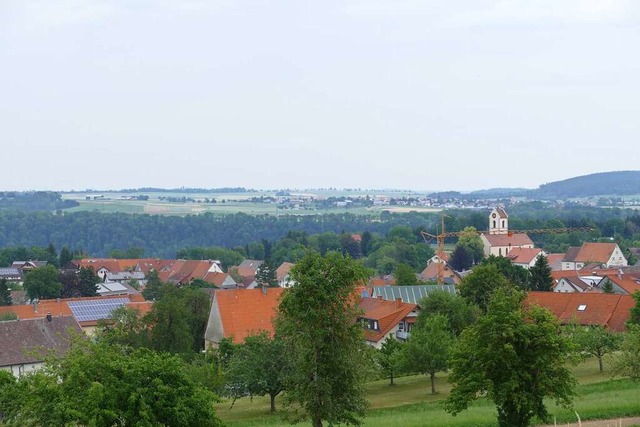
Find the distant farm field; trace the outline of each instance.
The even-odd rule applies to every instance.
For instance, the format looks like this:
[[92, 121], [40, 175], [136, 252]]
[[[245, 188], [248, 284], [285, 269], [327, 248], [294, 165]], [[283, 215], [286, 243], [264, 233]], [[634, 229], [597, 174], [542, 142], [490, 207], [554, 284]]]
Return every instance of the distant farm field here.
[[[445, 375], [440, 375], [437, 381], [438, 394], [434, 395], [430, 393], [429, 379], [425, 376], [410, 376], [397, 379], [395, 386], [388, 386], [388, 380], [371, 382], [367, 386], [368, 397], [371, 405], [363, 424], [368, 427], [381, 427], [390, 425], [415, 427], [427, 425], [451, 427], [486, 426], [497, 426], [494, 405], [485, 399], [479, 399], [466, 411], [454, 417], [444, 411], [442, 402], [451, 390]], [[599, 374], [596, 359], [592, 359], [573, 368], [574, 373], [579, 381], [578, 391], [579, 395], [574, 401], [575, 409], [583, 420], [592, 419], [604, 419], [640, 415], [640, 383], [634, 383], [626, 379], [610, 380], [608, 373]], [[268, 399], [261, 397], [239, 399], [232, 410], [228, 401], [216, 405], [218, 415], [231, 426], [286, 426], [290, 425], [277, 414], [272, 416], [268, 411], [269, 405]], [[558, 407], [550, 403], [549, 408], [551, 414], [559, 423], [576, 422], [575, 413], [571, 410]]]
[[[132, 193], [122, 192], [106, 193], [92, 192], [79, 192], [62, 194], [63, 199], [77, 201], [79, 206], [65, 210], [69, 212], [88, 211], [94, 211], [106, 213], [116, 213], [166, 215], [182, 216], [187, 215], [201, 214], [207, 212], [218, 214], [232, 214], [241, 212], [252, 215], [260, 215], [265, 214], [278, 215], [282, 214], [305, 215], [323, 213], [343, 213], [347, 212], [359, 215], [376, 215], [383, 211], [404, 212], [416, 211], [421, 212], [436, 212], [441, 209], [435, 208], [376, 206], [368, 208], [360, 207], [341, 207], [333, 206], [321, 209], [309, 208], [302, 206], [282, 209], [274, 203], [259, 203], [248, 201], [255, 197], [275, 197], [275, 192], [215, 193], [151, 192], [140, 192]], [[328, 190], [309, 193], [292, 193], [298, 197], [314, 197], [322, 199], [329, 197], [355, 197], [367, 195], [364, 193]], [[374, 193], [374, 194], [389, 197], [400, 197], [413, 194], [405, 192], [387, 192]], [[141, 195], [147, 196], [148, 200], [139, 200], [135, 198]], [[189, 199], [182, 202], [182, 198]], [[216, 202], [212, 203], [213, 198]]]

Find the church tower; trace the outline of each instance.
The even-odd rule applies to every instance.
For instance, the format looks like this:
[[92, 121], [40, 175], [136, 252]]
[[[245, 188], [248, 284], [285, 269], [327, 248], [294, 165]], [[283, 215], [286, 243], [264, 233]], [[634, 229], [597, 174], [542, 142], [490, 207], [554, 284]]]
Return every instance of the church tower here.
[[508, 216], [505, 210], [501, 206], [493, 209], [489, 216], [489, 234], [508, 234]]

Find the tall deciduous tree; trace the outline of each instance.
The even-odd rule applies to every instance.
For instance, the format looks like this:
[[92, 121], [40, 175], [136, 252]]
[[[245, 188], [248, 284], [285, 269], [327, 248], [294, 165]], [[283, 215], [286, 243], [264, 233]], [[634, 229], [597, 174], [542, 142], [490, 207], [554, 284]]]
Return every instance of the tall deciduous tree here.
[[444, 290], [437, 290], [429, 293], [428, 296], [420, 301], [421, 312], [432, 314], [442, 314], [447, 318], [450, 330], [454, 336], [459, 336], [464, 329], [475, 322], [479, 314], [478, 308], [474, 305], [469, 304], [466, 300], [456, 294], [452, 294]]
[[466, 270], [481, 261], [484, 257], [484, 247], [481, 239], [475, 228], [476, 227], [465, 227], [457, 242], [451, 257], [450, 262], [454, 269], [459, 271]]
[[436, 394], [435, 379], [436, 373], [447, 371], [448, 367], [448, 361], [454, 342], [454, 338], [450, 331], [449, 322], [445, 316], [440, 314], [429, 315], [422, 311], [416, 324], [411, 330], [411, 334], [403, 349], [403, 366], [410, 371], [422, 373], [429, 376], [431, 383], [431, 388], [432, 394]]
[[486, 312], [489, 301], [494, 291], [500, 288], [509, 287], [510, 284], [503, 274], [501, 274], [497, 267], [491, 264], [477, 266], [473, 269], [472, 273], [464, 277], [459, 286], [460, 295], [472, 304], [476, 304], [483, 312]]
[[57, 298], [61, 296], [62, 289], [62, 285], [59, 281], [58, 271], [54, 265], [47, 265], [35, 269], [27, 273], [23, 285], [29, 299], [42, 299]]
[[415, 272], [412, 267], [407, 264], [397, 264], [394, 273], [397, 285], [407, 286], [411, 286], [418, 285], [418, 280]]
[[292, 361], [292, 370], [287, 380], [287, 393], [285, 397], [288, 404], [293, 404], [301, 410], [297, 415], [303, 418], [310, 418], [314, 427], [321, 427], [325, 421], [331, 424], [343, 423], [360, 426], [367, 404], [364, 392], [366, 353], [362, 327], [355, 321], [359, 315], [356, 292], [356, 285], [363, 282], [368, 276], [366, 269], [355, 261], [336, 252], [331, 252], [323, 257], [316, 253], [309, 253], [292, 268], [291, 274], [296, 286], [284, 293], [279, 306], [277, 320], [277, 332], [284, 340], [286, 350]]
[[554, 281], [550, 271], [552, 271], [546, 256], [539, 256], [533, 266], [529, 270], [529, 289], [535, 291], [552, 291]]
[[464, 330], [451, 359], [451, 372], [448, 380], [454, 385], [444, 407], [454, 415], [466, 409], [471, 401], [482, 395], [493, 401], [497, 407], [499, 425], [503, 427], [527, 427], [534, 416], [544, 420], [549, 416], [543, 399], [550, 398], [564, 406], [570, 406], [574, 395], [575, 380], [566, 366], [572, 350], [566, 338], [559, 334], [559, 323], [548, 310], [535, 306], [525, 310], [523, 304], [524, 294], [512, 287], [496, 289], [491, 298], [486, 315], [480, 318], [476, 324]]
[[156, 299], [160, 296], [161, 289], [163, 285], [156, 270], [150, 270], [146, 275], [146, 282], [145, 289], [141, 292], [146, 300], [152, 301]]

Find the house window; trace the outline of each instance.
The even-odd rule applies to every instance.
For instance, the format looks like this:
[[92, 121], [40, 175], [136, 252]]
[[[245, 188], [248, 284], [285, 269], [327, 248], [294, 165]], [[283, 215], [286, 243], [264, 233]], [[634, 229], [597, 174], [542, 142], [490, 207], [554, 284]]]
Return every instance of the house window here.
[[587, 305], [586, 304], [582, 304], [578, 306], [578, 311], [585, 311], [587, 307]]
[[379, 331], [379, 324], [377, 320], [371, 319], [366, 319], [362, 318], [361, 320], [362, 326], [366, 329], [372, 330]]
[[493, 228], [496, 228], [496, 222], [494, 219], [493, 224]]

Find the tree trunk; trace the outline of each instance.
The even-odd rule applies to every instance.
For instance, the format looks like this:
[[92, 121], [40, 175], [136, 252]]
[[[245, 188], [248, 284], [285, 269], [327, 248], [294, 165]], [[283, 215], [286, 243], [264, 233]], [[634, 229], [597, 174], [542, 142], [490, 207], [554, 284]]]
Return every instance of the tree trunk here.
[[314, 418], [312, 421], [312, 426], [315, 427], [323, 427], [322, 419], [318, 418]]
[[390, 373], [390, 385], [394, 385], [394, 375], [392, 370]]
[[435, 373], [430, 373], [431, 386], [432, 394], [434, 394], [436, 393], [435, 382]]
[[270, 411], [271, 413], [275, 413], [276, 410], [275, 405], [275, 399], [276, 395], [274, 394], [270, 394]]
[[603, 373], [603, 365], [602, 356], [598, 356], [599, 370], [599, 372]]

